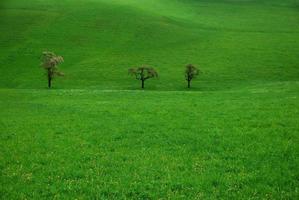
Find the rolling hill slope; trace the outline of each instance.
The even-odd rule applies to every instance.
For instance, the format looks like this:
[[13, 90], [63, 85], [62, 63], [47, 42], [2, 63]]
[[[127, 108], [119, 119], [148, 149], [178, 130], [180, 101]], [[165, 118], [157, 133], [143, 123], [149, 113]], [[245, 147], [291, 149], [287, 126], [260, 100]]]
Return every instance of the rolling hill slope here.
[[27, 1], [13, 0], [2, 2], [0, 16], [0, 54], [0, 73], [5, 75], [0, 82], [0, 86], [4, 88], [45, 88], [44, 79], [42, 70], [38, 68], [40, 53], [44, 50], [51, 50], [65, 57], [65, 62], [61, 67], [67, 76], [62, 80], [58, 80], [54, 87], [61, 88], [129, 89], [135, 89], [139, 87], [127, 74], [127, 69], [132, 66], [147, 64], [156, 67], [160, 74], [160, 79], [149, 84], [149, 89], [170, 90], [181, 90], [185, 88], [182, 71], [185, 64], [192, 63], [199, 65], [204, 73], [196, 85], [196, 90], [202, 90], [225, 89], [242, 85], [255, 84], [263, 84], [274, 81], [297, 81], [299, 76], [298, 64], [298, 38], [299, 34], [298, 15], [298, 7], [295, 1], [232, 1], [148, 1], [125, 0], [119, 1], [91, 0], [85, 1], [51, 1], [47, 2], [35, 0]]
[[[0, 199], [298, 199], [299, 155], [299, 67], [299, 0], [0, 0]], [[39, 66], [39, 57], [43, 50], [49, 50], [65, 57], [65, 62], [59, 67], [67, 76], [55, 79], [52, 90], [46, 89], [47, 81], [43, 71]], [[159, 79], [146, 81], [146, 90], [140, 90], [140, 84], [127, 74], [127, 68], [143, 64], [153, 65], [159, 72]], [[203, 72], [199, 78], [193, 81], [191, 90], [187, 90], [184, 78], [184, 66], [189, 63], [198, 64]]]

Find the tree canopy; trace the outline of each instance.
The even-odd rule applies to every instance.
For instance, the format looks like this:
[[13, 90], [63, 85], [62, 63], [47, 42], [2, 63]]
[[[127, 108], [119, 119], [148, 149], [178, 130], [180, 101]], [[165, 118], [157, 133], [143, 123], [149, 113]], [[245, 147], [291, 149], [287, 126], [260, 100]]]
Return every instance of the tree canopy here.
[[64, 62], [64, 60], [62, 56], [59, 56], [52, 52], [51, 52], [46, 51], [42, 53], [41, 60], [41, 65], [47, 72], [48, 83], [48, 87], [51, 88], [51, 84], [54, 77], [57, 76], [64, 76], [64, 72], [63, 74], [60, 70], [59, 72], [58, 65], [63, 62]]
[[136, 79], [141, 81], [141, 87], [144, 88], [144, 83], [147, 79], [154, 78], [158, 77], [158, 74], [156, 70], [152, 67], [149, 67], [144, 65], [140, 67], [131, 68], [128, 70], [129, 74], [134, 75]]

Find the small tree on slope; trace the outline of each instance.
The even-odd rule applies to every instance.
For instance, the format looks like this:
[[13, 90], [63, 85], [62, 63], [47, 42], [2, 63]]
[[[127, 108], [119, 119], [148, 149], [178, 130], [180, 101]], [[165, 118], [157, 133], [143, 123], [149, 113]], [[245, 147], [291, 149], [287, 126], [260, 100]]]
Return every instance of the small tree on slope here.
[[185, 72], [185, 78], [188, 84], [188, 88], [192, 87], [191, 86], [191, 83], [192, 79], [196, 77], [197, 75], [198, 77], [199, 71], [194, 65], [190, 64], [189, 63], [186, 67]]
[[58, 56], [52, 52], [44, 52], [42, 53], [41, 62], [41, 66], [46, 70], [48, 82], [48, 88], [51, 88], [52, 84], [52, 81], [55, 76], [64, 76], [64, 74], [58, 70], [58, 65], [64, 61], [63, 57], [62, 56]]
[[142, 67], [133, 68], [129, 69], [129, 74], [134, 75], [136, 79], [141, 81], [141, 88], [144, 89], [144, 84], [147, 79], [158, 77], [158, 73], [157, 72], [154, 68], [145, 66], [140, 66]]

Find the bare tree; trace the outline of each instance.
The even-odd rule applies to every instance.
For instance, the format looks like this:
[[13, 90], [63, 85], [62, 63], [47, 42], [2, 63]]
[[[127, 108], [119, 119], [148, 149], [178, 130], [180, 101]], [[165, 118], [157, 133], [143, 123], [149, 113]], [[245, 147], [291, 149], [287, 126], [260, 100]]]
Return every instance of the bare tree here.
[[54, 53], [52, 52], [48, 52], [46, 51], [42, 53], [41, 60], [41, 66], [45, 69], [47, 73], [48, 83], [48, 88], [51, 88], [53, 78], [56, 76], [64, 76], [64, 74], [58, 70], [58, 65], [64, 61], [63, 57], [62, 56], [58, 56]]
[[147, 79], [158, 77], [158, 73], [157, 72], [154, 68], [146, 66], [143, 65], [143, 66], [135, 68], [132, 68], [128, 70], [129, 74], [134, 75], [136, 79], [141, 81], [141, 88], [144, 89], [144, 84]]
[[199, 71], [194, 65], [190, 64], [189, 63], [186, 67], [185, 72], [185, 76], [186, 80], [188, 83], [188, 88], [192, 87], [191, 86], [191, 83], [192, 79], [196, 77], [197, 75], [198, 77]]

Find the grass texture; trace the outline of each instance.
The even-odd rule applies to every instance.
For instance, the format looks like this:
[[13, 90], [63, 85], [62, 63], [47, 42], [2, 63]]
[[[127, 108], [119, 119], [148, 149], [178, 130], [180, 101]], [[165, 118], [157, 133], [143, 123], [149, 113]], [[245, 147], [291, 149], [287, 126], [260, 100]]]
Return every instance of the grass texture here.
[[[1, 0], [0, 5], [0, 171], [0, 199], [298, 199], [299, 171], [299, 100], [299, 2], [295, 0], [93, 0]], [[65, 62], [59, 67], [67, 76], [55, 79], [51, 90], [46, 89], [47, 81], [43, 71], [39, 66], [39, 57], [45, 49], [65, 57]], [[160, 78], [146, 81], [146, 89], [142, 91], [139, 83], [127, 74], [127, 68], [147, 64], [156, 68]], [[188, 91], [184, 75], [184, 66], [189, 63], [197, 64], [203, 73], [192, 84], [192, 88]]]

